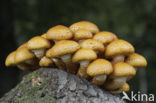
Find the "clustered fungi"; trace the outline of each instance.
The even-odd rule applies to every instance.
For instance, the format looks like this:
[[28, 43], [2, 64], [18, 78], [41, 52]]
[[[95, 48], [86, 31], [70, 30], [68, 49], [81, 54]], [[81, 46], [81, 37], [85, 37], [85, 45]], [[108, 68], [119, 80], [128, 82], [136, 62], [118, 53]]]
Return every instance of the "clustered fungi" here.
[[40, 68], [41, 67], [58, 67], [58, 68], [86, 79], [99, 86], [108, 90], [114, 94], [118, 94], [124, 91], [129, 91], [130, 88], [128, 82], [132, 77], [136, 75], [136, 71], [140, 68], [147, 66], [147, 62], [145, 58], [139, 54], [135, 52], [134, 47], [128, 42], [124, 40], [119, 39], [114, 33], [106, 31], [99, 31], [98, 27], [94, 24], [90, 22], [86, 21], [81, 21], [71, 25], [69, 28], [65, 26], [61, 25], [56, 26], [51, 28], [43, 35], [34, 37], [27, 42], [22, 45], [14, 51], [8, 55], [5, 62], [6, 66], [16, 66], [20, 68], [18, 69], [24, 70], [28, 70], [32, 71]]

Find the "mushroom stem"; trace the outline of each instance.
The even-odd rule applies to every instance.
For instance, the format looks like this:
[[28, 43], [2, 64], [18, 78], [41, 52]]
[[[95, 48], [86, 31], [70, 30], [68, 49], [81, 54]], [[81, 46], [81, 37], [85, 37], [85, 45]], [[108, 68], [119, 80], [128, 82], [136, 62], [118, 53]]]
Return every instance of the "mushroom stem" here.
[[64, 55], [60, 57], [61, 59], [66, 65], [67, 72], [75, 74], [77, 71], [77, 69], [76, 64], [72, 63], [72, 55], [71, 54], [67, 54], [65, 55]]
[[114, 64], [118, 62], [124, 62], [125, 56], [123, 55], [118, 55], [114, 57], [112, 61], [112, 64]]
[[97, 85], [103, 85], [107, 77], [107, 75], [101, 75], [93, 77], [92, 82], [93, 83]]
[[66, 66], [65, 65], [62, 61], [57, 58], [52, 58], [52, 60], [59, 69], [66, 70]]
[[83, 78], [88, 78], [88, 73], [87, 75], [86, 68], [88, 67], [89, 63], [89, 61], [81, 61], [80, 64], [80, 69], [79, 67], [77, 75]]
[[32, 51], [35, 55], [37, 58], [41, 59], [44, 55], [46, 50], [44, 49], [38, 49], [36, 50], [32, 50]]

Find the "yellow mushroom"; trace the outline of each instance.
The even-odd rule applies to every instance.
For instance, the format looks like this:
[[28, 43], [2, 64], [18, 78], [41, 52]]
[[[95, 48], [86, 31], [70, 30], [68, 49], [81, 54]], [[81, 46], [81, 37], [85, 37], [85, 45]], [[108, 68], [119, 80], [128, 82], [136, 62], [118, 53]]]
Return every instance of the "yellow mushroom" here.
[[70, 40], [64, 40], [57, 42], [52, 48], [47, 51], [46, 56], [50, 58], [61, 58], [61, 59], [66, 65], [67, 72], [74, 73], [74, 75], [77, 71], [76, 65], [73, 63], [72, 62], [72, 54], [77, 51], [80, 47], [78, 43], [74, 41]]
[[109, 76], [108, 80], [105, 84], [104, 87], [109, 90], [115, 90], [116, 89], [121, 88], [126, 81], [129, 76], [131, 76], [131, 77], [135, 75], [136, 75], [136, 71], [134, 67], [126, 63], [123, 62], [119, 62], [113, 65], [113, 73]]
[[88, 66], [90, 62], [91, 61], [96, 59], [97, 57], [96, 53], [94, 53], [96, 52], [91, 49], [82, 48], [84, 49], [80, 49], [73, 55], [72, 60], [73, 63], [80, 63], [80, 67], [79, 67], [77, 75], [83, 78], [87, 78], [86, 79], [90, 76], [87, 75], [86, 69]]
[[79, 29], [81, 30], [77, 30], [74, 34], [74, 40], [78, 41], [78, 43], [80, 43], [85, 40], [87, 39], [91, 39], [93, 36], [93, 35], [89, 30], [83, 29]]
[[[132, 53], [134, 54], [129, 55], [125, 61], [127, 63], [133, 66], [136, 70], [136, 71], [140, 68], [145, 68], [147, 66], [147, 62], [145, 58], [141, 55], [137, 53]], [[126, 80], [128, 81], [132, 78], [130, 77]]]
[[45, 54], [46, 50], [47, 49], [51, 47], [51, 43], [46, 39], [40, 36], [35, 36], [37, 37], [34, 37], [27, 42], [27, 48], [33, 52], [37, 58], [41, 59]]
[[73, 33], [72, 32], [68, 27], [62, 25], [58, 25], [56, 26], [55, 26], [49, 29], [46, 34], [46, 38], [50, 40], [54, 40], [55, 44], [57, 41], [63, 40], [67, 40], [72, 38], [73, 37]]
[[102, 32], [98, 32], [98, 33], [94, 35], [93, 39], [98, 41], [102, 43], [102, 44], [106, 46], [113, 41], [118, 39], [116, 35], [114, 33], [106, 31], [100, 31]]
[[84, 41], [80, 43], [80, 47], [82, 48], [86, 48], [94, 50], [98, 55], [99, 55], [103, 54], [104, 50], [105, 49], [103, 44], [100, 42], [93, 39], [86, 39], [88, 40], [84, 40]]
[[14, 59], [15, 57], [15, 62], [20, 69], [25, 70], [35, 70], [39, 68], [37, 59], [36, 59], [34, 54], [26, 48], [22, 47], [24, 48], [17, 49], [16, 52], [15, 56]]
[[103, 59], [97, 59], [93, 61], [93, 62], [88, 65], [87, 70], [87, 74], [92, 77], [93, 77], [92, 82], [93, 83], [97, 85], [103, 85], [107, 77], [107, 75], [108, 75], [113, 72], [113, 68], [111, 62], [107, 61], [109, 60]]
[[128, 42], [124, 40], [116, 40], [112, 42], [106, 47], [105, 52], [105, 57], [108, 58], [113, 58], [112, 63], [114, 64], [118, 62], [123, 62], [125, 60], [125, 56], [129, 55], [133, 53], [134, 53], [135, 50], [133, 46]]
[[99, 32], [99, 30], [97, 26], [93, 23], [86, 21], [81, 21], [73, 24], [69, 27], [71, 31], [72, 30], [74, 32], [75, 32], [81, 29], [85, 29], [88, 30], [94, 34], [98, 32]]

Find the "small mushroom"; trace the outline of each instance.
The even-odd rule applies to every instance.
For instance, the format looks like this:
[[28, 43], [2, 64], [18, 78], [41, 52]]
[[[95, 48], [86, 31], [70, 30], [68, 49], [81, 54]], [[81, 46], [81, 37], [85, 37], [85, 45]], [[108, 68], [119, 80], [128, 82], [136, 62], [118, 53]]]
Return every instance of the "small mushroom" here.
[[20, 69], [25, 70], [34, 70], [39, 68], [38, 63], [38, 62], [35, 57], [35, 55], [26, 48], [22, 47], [24, 48], [17, 49], [16, 51], [15, 58], [15, 62]]
[[[49, 40], [52, 40], [56, 43], [61, 40], [67, 40], [72, 38], [73, 37], [73, 33], [72, 32], [68, 27], [62, 25], [59, 25], [55, 26], [49, 29], [46, 34], [46, 38]], [[65, 70], [66, 68], [66, 67], [63, 61], [58, 58], [52, 58], [54, 62], [56, 65], [57, 66], [61, 69]]]
[[27, 48], [33, 52], [37, 58], [41, 59], [45, 54], [46, 49], [50, 48], [51, 46], [50, 42], [46, 39], [40, 36], [35, 36], [37, 37], [34, 37], [28, 41], [27, 46]]
[[97, 59], [93, 61], [93, 62], [88, 65], [87, 70], [87, 74], [92, 77], [93, 77], [92, 82], [93, 83], [97, 85], [103, 85], [107, 77], [107, 75], [108, 75], [113, 72], [113, 68], [111, 62], [107, 61], [109, 60], [103, 59]]
[[135, 52], [133, 51], [135, 51], [133, 46], [128, 42], [124, 40], [116, 40], [112, 42], [106, 47], [105, 52], [105, 57], [108, 58], [113, 58], [112, 63], [114, 64], [118, 62], [123, 62], [125, 58], [125, 56], [129, 55], [133, 53]]
[[10, 53], [7, 57], [5, 61], [5, 65], [8, 67], [11, 66], [15, 66], [16, 65], [15, 61], [15, 57], [16, 51], [14, 51]]
[[119, 94], [123, 92], [124, 90], [124, 92], [128, 92], [130, 89], [130, 87], [128, 83], [124, 83], [124, 85], [120, 88], [116, 90], [112, 91], [109, 91], [113, 94]]
[[99, 31], [98, 27], [94, 24], [90, 22], [86, 21], [81, 21], [73, 24], [69, 27], [71, 31], [72, 30], [74, 32], [78, 31], [80, 29], [84, 29], [88, 30], [92, 33], [94, 34], [98, 32], [99, 32]]
[[80, 47], [83, 48], [88, 48], [94, 50], [98, 55], [103, 54], [104, 50], [104, 45], [100, 42], [93, 39], [86, 39], [88, 40], [84, 40], [84, 41], [80, 43]]
[[125, 61], [127, 63], [133, 66], [133, 68], [134, 66], [136, 70], [139, 68], [143, 68], [147, 66], [147, 62], [145, 58], [141, 55], [137, 53], [132, 53], [134, 54], [129, 55]]
[[[137, 53], [132, 53], [134, 54], [129, 55], [125, 61], [127, 63], [133, 66], [136, 70], [136, 71], [140, 68], [145, 68], [147, 66], [147, 62], [145, 58], [141, 55]], [[132, 78], [130, 77], [126, 80], [128, 81]]]
[[83, 49], [80, 49], [73, 55], [72, 60], [73, 63], [80, 63], [80, 67], [79, 67], [77, 75], [83, 78], [87, 78], [86, 79], [90, 76], [87, 75], [86, 69], [88, 66], [90, 62], [91, 61], [96, 59], [97, 57], [96, 53], [94, 53], [96, 52], [91, 49], [81, 48]]
[[43, 56], [39, 62], [39, 65], [42, 67], [46, 67], [53, 66], [53, 61], [49, 58], [45, 56], [44, 57]]
[[106, 31], [101, 31], [103, 32], [98, 32], [98, 33], [94, 35], [93, 39], [98, 41], [102, 43], [102, 44], [106, 46], [110, 43], [115, 40], [117, 40], [117, 37], [114, 33]]
[[110, 75], [107, 82], [105, 83], [104, 87], [109, 90], [115, 90], [121, 88], [124, 84], [129, 76], [131, 76], [131, 77], [135, 75], [136, 75], [136, 71], [134, 67], [126, 63], [122, 62], [119, 62], [113, 65], [113, 69], [114, 69], [112, 74]]
[[77, 30], [74, 34], [74, 40], [78, 41], [78, 43], [80, 43], [86, 39], [90, 39], [94, 36], [93, 35], [89, 30], [84, 29], [81, 29]]
[[54, 40], [55, 44], [57, 41], [63, 40], [67, 40], [72, 38], [73, 37], [73, 33], [72, 32], [68, 27], [62, 25], [58, 25], [54, 27], [53, 27], [48, 30], [46, 34], [46, 38], [50, 40]]
[[74, 73], [74, 74], [78, 71], [76, 71], [77, 69], [75, 64], [73, 63], [72, 62], [72, 54], [80, 48], [79, 44], [77, 42], [70, 40], [62, 40], [58, 42], [52, 47], [52, 48], [47, 51], [46, 56], [50, 58], [61, 58], [61, 59], [66, 65], [67, 72]]

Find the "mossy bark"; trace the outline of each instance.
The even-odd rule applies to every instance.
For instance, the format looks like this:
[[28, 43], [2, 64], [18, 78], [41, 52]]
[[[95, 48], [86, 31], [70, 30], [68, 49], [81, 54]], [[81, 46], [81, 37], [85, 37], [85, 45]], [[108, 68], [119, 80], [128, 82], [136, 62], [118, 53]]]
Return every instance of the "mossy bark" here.
[[106, 91], [105, 91], [94, 85], [86, 80], [80, 78], [74, 75], [72, 75], [61, 70], [50, 68], [42, 68], [29, 74], [23, 77], [23, 79], [16, 87], [6, 94], [0, 99], [0, 103], [124, 103], [119, 96], [115, 96]]

